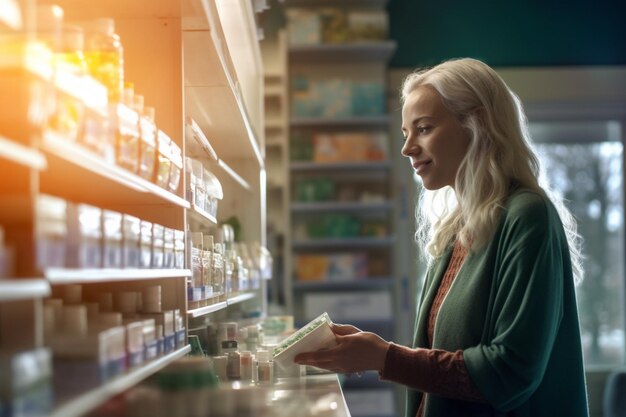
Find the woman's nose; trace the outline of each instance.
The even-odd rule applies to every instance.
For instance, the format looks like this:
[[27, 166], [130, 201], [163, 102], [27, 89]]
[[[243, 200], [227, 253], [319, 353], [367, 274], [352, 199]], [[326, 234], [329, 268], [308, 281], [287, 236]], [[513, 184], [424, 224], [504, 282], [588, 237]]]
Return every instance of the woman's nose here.
[[401, 154], [406, 157], [410, 156], [410, 155], [415, 153], [417, 147], [415, 143], [410, 139], [412, 138], [407, 138], [404, 142], [402, 147], [401, 150]]

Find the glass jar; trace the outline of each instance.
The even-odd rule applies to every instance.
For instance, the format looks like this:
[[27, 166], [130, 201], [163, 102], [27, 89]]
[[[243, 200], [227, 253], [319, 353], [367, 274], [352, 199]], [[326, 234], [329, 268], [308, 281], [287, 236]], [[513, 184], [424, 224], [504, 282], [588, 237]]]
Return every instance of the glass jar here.
[[[112, 105], [111, 117], [115, 133], [116, 147], [116, 164], [132, 172], [137, 174], [139, 165], [139, 145], [140, 141], [139, 122], [139, 115], [132, 107], [128, 105], [129, 99], [132, 104], [132, 99], [128, 97], [125, 99], [128, 103]], [[130, 86], [125, 92], [125, 96], [133, 94]]]
[[153, 181], [155, 170], [156, 152], [157, 130], [156, 126], [154, 122], [155, 110], [153, 107], [145, 107], [142, 118], [140, 116], [140, 141], [138, 173], [139, 176], [149, 181]]
[[170, 144], [171, 140], [167, 134], [160, 130], [159, 129], [157, 144], [156, 163], [155, 182], [160, 188], [168, 189], [171, 166], [171, 149]]
[[124, 84], [124, 71], [123, 48], [120, 38], [115, 32], [115, 23], [113, 19], [109, 18], [102, 18], [82, 23], [85, 33], [85, 58], [89, 74], [107, 87], [109, 102], [115, 103], [121, 100]]
[[183, 169], [182, 149], [174, 142], [172, 140], [170, 143], [170, 160], [171, 160], [169, 181], [167, 189], [174, 194], [178, 194], [178, 190]]

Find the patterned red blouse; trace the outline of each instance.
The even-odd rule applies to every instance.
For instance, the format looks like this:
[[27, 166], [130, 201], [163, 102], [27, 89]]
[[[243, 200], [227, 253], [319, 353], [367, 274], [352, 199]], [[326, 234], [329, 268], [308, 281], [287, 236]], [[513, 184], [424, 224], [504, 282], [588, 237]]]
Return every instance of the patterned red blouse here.
[[[470, 378], [464, 360], [462, 350], [451, 352], [438, 349], [410, 348], [391, 343], [385, 361], [385, 368], [381, 374], [382, 378], [398, 382], [424, 392], [416, 417], [424, 417], [424, 407], [428, 395], [435, 395], [451, 397], [456, 399], [481, 402], [485, 400]], [[467, 254], [466, 250], [457, 242], [455, 246], [448, 266], [430, 310], [427, 333], [430, 348], [432, 345], [434, 329], [439, 309], [460, 269]], [[418, 368], [422, 372], [410, 372]]]

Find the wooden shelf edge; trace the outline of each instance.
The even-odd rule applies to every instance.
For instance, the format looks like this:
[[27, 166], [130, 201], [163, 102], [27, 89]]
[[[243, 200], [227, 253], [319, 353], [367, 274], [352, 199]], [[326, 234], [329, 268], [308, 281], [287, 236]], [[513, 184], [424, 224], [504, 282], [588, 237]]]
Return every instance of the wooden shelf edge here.
[[69, 163], [118, 183], [138, 192], [143, 192], [150, 193], [170, 203], [183, 208], [189, 208], [190, 204], [185, 199], [162, 188], [120, 167], [108, 163], [89, 151], [54, 134], [49, 133], [44, 136], [42, 147], [44, 151], [64, 160]]
[[214, 225], [218, 225], [217, 219], [204, 210], [199, 207], [194, 203], [191, 203], [191, 212], [195, 214], [197, 216], [205, 220]]
[[5, 138], [0, 135], [0, 158], [3, 158], [26, 167], [38, 170], [44, 170], [47, 166], [47, 162], [45, 156], [38, 151], [18, 142]]
[[190, 310], [187, 313], [189, 317], [195, 318], [203, 316], [226, 308], [227, 306], [227, 301], [223, 301], [211, 305]]
[[49, 296], [51, 292], [50, 286], [48, 282], [42, 279], [23, 279], [0, 279], [0, 302], [8, 301], [29, 300], [27, 299], [43, 298]]

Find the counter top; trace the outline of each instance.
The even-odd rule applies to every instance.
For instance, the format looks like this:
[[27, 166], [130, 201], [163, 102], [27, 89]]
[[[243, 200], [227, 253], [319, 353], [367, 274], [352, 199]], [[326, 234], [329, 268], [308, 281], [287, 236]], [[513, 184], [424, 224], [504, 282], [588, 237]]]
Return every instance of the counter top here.
[[238, 414], [259, 416], [284, 417], [297, 415], [299, 417], [351, 417], [338, 379], [338, 375], [333, 373], [315, 373], [315, 374], [298, 377], [278, 378], [274, 385], [262, 386], [238, 382], [230, 383], [228, 387], [222, 386], [218, 393], [223, 407], [228, 403], [235, 405]]

